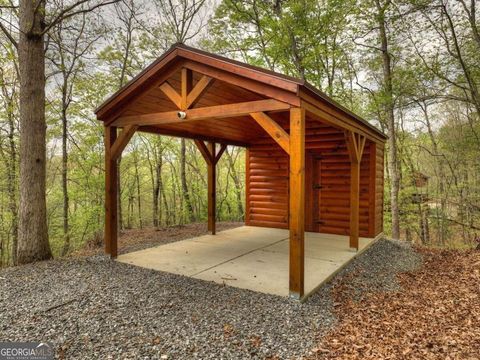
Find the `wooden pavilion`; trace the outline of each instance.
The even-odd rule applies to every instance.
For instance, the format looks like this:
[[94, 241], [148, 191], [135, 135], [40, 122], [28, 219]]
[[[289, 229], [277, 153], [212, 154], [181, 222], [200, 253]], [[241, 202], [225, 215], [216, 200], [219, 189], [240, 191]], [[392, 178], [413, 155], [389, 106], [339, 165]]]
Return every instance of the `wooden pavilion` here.
[[304, 81], [192, 48], [178, 43], [95, 110], [97, 118], [104, 122], [106, 175], [105, 251], [114, 259], [117, 255], [117, 160], [136, 131], [193, 139], [208, 165], [208, 230], [215, 235], [216, 165], [227, 145], [246, 147], [246, 225], [289, 229], [289, 293], [293, 298], [302, 298], [304, 291], [304, 231], [349, 235], [351, 248], [358, 249], [359, 236], [375, 237], [382, 233], [384, 146], [387, 137], [372, 125], [338, 104]]

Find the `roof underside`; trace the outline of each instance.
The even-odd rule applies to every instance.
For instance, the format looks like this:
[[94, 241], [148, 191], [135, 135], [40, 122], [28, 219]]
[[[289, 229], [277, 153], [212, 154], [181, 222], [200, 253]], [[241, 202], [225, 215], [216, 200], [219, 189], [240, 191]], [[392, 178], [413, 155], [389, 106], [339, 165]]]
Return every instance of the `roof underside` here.
[[[158, 87], [166, 81], [181, 95], [181, 69], [185, 67], [192, 71], [193, 81], [192, 89], [205, 74], [214, 80], [211, 86], [203, 93], [192, 108], [200, 108], [270, 99], [274, 99], [294, 106], [309, 105], [316, 111], [307, 111], [307, 121], [325, 121], [327, 124], [342, 128], [343, 122], [354, 129], [367, 134], [381, 142], [385, 140], [385, 135], [364, 120], [351, 113], [311, 87], [299, 80], [220, 57], [181, 45], [176, 45], [110, 98], [96, 110], [97, 118], [108, 124], [114, 124], [115, 120], [123, 117], [166, 112], [179, 110], [178, 106]], [[265, 136], [265, 132], [252, 117], [247, 114], [241, 116], [221, 118], [204, 119], [197, 121], [162, 124], [152, 124], [141, 126], [137, 130], [167, 135], [208, 140], [237, 145], [248, 145]], [[289, 111], [269, 112], [269, 116], [285, 128], [288, 127]]]

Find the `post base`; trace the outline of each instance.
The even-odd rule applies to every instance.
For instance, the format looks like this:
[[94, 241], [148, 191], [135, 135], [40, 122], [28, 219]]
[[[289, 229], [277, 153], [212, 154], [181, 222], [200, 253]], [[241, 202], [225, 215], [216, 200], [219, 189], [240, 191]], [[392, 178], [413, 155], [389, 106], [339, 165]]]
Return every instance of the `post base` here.
[[291, 292], [290, 290], [289, 294], [289, 298], [293, 300], [299, 301], [301, 300], [303, 296], [302, 297], [299, 293], [295, 292]]

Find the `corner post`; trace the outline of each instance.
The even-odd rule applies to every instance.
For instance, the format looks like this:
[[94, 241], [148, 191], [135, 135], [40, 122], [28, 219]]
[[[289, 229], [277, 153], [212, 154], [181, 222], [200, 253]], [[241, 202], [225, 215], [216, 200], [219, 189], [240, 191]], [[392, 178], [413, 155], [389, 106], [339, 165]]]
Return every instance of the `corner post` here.
[[117, 167], [117, 161], [113, 159], [111, 149], [117, 137], [117, 128], [113, 126], [106, 126], [105, 129], [105, 205], [105, 228], [104, 233], [105, 253], [110, 254], [111, 258], [117, 258], [117, 252], [118, 223], [117, 215], [117, 192], [118, 188]]
[[350, 234], [349, 245], [352, 250], [358, 251], [359, 247], [359, 204], [360, 182], [360, 163], [357, 161], [351, 161], [351, 174], [350, 205]]
[[290, 232], [289, 261], [289, 293], [291, 298], [300, 299], [304, 296], [304, 236], [305, 172], [305, 110], [302, 108], [292, 108], [290, 111], [290, 156], [289, 179], [289, 228]]
[[213, 142], [209, 142], [207, 146], [212, 160], [209, 162], [207, 162], [208, 172], [208, 231], [214, 236], [216, 232], [216, 164], [215, 160], [216, 152], [216, 144]]
[[350, 236], [349, 243], [350, 249], [358, 251], [359, 249], [359, 213], [360, 191], [360, 166], [366, 139], [364, 136], [350, 131], [345, 132], [348, 151], [350, 159], [351, 170], [350, 177]]

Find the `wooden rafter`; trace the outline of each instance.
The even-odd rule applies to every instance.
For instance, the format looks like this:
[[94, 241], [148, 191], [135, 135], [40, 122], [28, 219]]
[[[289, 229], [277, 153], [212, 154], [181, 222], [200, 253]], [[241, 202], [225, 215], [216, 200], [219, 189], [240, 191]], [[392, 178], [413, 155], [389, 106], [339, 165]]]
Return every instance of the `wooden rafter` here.
[[266, 114], [262, 112], [249, 113], [255, 121], [270, 135], [287, 154], [290, 154], [290, 137], [286, 132], [279, 124]]
[[179, 108], [181, 108], [182, 101], [181, 97], [177, 92], [168, 82], [168, 81], [163, 82], [159, 87], [162, 92]]
[[203, 94], [207, 91], [209, 87], [213, 84], [214, 80], [211, 78], [207, 76], [203, 76], [197, 83], [193, 89], [190, 92], [187, 97], [186, 104], [186, 108], [190, 108], [196, 104], [200, 99]]
[[134, 134], [138, 127], [138, 125], [129, 125], [124, 128], [120, 134], [111, 147], [111, 159], [113, 160], [117, 160], [120, 156], [126, 146]]
[[360, 134], [350, 131], [345, 131], [345, 135], [349, 154], [351, 162], [360, 162], [363, 154], [364, 146], [365, 148], [366, 137]]
[[218, 152], [215, 156], [214, 163], [217, 164], [227, 147], [227, 145], [225, 144], [221, 144], [221, 146]]
[[[216, 165], [220, 159], [227, 147], [227, 145], [222, 143], [219, 150], [216, 154], [211, 152], [211, 148], [206, 145], [204, 141], [198, 140], [194, 140], [195, 143], [200, 152], [207, 163], [207, 166], [211, 164]], [[209, 144], [211, 143], [213, 142], [209, 142]]]
[[217, 119], [242, 116], [246, 116], [253, 112], [278, 111], [290, 109], [290, 105], [273, 99], [260, 100], [238, 103], [212, 106], [197, 108], [186, 110], [186, 118], [181, 120], [178, 116], [178, 111], [172, 111], [121, 117], [115, 120], [112, 125], [116, 126], [137, 125], [141, 126], [167, 124], [176, 124], [188, 121], [195, 121], [207, 119]]
[[207, 163], [207, 165], [209, 165], [213, 163], [214, 161], [209, 149], [205, 143], [204, 141], [198, 140], [194, 140], [195, 143], [200, 152]]
[[199, 101], [201, 97], [213, 83], [214, 79], [207, 76], [203, 76], [192, 89], [193, 83], [193, 75], [191, 70], [183, 67], [181, 70], [181, 95], [170, 85], [168, 81], [163, 82], [159, 87], [160, 89], [179, 109], [184, 110], [188, 109], [195, 105]]

